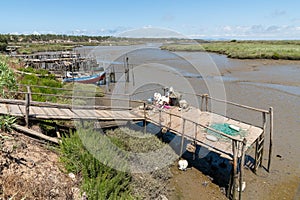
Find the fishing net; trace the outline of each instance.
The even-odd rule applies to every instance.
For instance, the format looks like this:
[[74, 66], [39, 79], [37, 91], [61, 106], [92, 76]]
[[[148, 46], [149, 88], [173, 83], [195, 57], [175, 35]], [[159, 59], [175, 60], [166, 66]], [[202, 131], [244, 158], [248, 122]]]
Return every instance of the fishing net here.
[[[209, 126], [213, 129], [219, 131], [231, 136], [237, 136], [239, 135], [241, 139], [247, 135], [247, 131], [240, 129], [240, 131], [235, 130], [229, 127], [230, 124], [224, 123], [215, 123]], [[213, 131], [207, 129], [207, 133], [216, 137], [223, 140], [230, 140], [230, 139]]]

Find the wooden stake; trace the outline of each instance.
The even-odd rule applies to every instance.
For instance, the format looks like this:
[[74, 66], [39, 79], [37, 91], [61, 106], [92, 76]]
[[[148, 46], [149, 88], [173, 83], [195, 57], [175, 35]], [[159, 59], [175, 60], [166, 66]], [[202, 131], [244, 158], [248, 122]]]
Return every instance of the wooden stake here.
[[233, 140], [232, 139], [233, 160], [233, 175], [232, 173], [233, 177], [232, 190], [232, 199], [237, 199], [235, 198], [236, 192], [236, 185], [238, 176], [237, 171], [237, 160], [238, 156], [237, 153], [238, 155], [237, 146], [237, 141]]
[[181, 140], [180, 153], [180, 158], [183, 154], [183, 150], [184, 140], [184, 136], [185, 124], [185, 120], [186, 119], [182, 118], [183, 119], [182, 130]]
[[[261, 140], [264, 140], [265, 136], [266, 128], [267, 121], [267, 117], [265, 112], [262, 113], [263, 117], [263, 133], [261, 137], [259, 137], [260, 142], [259, 146], [262, 146], [260, 145], [264, 146], [264, 141]], [[261, 151], [260, 166], [261, 168], [263, 160], [264, 147], [262, 147]]]
[[268, 172], [270, 172], [270, 168], [272, 156], [272, 151], [273, 135], [273, 109], [271, 106], [269, 110], [270, 116], [270, 136], [269, 151], [268, 166]]
[[245, 155], [245, 152], [247, 141], [245, 137], [242, 144], [241, 157], [240, 168], [239, 187], [239, 200], [243, 199], [242, 198], [242, 190], [243, 176]]
[[147, 129], [146, 125], [147, 127], [146, 120], [146, 104], [144, 101], [143, 105], [144, 113], [144, 125], [143, 123], [144, 127], [144, 133], [145, 135], [147, 130], [145, 129]]
[[203, 111], [203, 107], [204, 97], [202, 94], [201, 99], [201, 101], [200, 110]]
[[25, 95], [25, 118], [26, 126], [28, 129], [29, 125], [29, 119], [30, 105], [30, 95], [31, 94], [27, 93]]
[[206, 109], [206, 113], [208, 110], [208, 94], [205, 94], [205, 101]]

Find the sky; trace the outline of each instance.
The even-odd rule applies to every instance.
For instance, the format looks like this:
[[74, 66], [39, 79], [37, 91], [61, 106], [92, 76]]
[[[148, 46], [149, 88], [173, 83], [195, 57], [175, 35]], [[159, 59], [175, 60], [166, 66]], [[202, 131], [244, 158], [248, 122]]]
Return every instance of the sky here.
[[106, 35], [117, 36], [124, 34], [124, 31], [139, 30], [146, 32], [155, 27], [155, 31], [166, 30], [191, 38], [205, 38], [218, 39], [222, 38], [233, 39], [300, 39], [300, 0], [188, 0], [87, 0], [83, 1], [69, 0], [1, 0], [1, 10], [0, 33], [21, 34], [44, 34], [48, 33], [80, 35]]

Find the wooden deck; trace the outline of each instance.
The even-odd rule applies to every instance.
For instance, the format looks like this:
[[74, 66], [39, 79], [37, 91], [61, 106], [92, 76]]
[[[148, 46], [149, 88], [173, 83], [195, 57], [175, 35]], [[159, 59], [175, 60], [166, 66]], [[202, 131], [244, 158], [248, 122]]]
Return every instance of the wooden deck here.
[[[192, 107], [187, 111], [183, 110], [179, 111], [178, 107], [173, 107], [170, 109], [165, 109], [162, 111], [156, 107], [155, 109], [146, 111], [147, 121], [151, 122], [161, 127], [165, 127], [169, 130], [179, 135], [184, 135], [184, 137], [192, 141], [194, 141], [199, 145], [208, 148], [208, 150], [213, 151], [217, 153], [222, 157], [232, 160], [233, 156], [232, 144], [232, 140], [228, 138], [220, 138], [215, 142], [208, 140], [205, 136], [210, 134], [207, 133], [207, 129], [199, 124], [209, 127], [211, 125], [215, 123], [226, 123], [235, 125], [239, 127], [247, 133], [246, 136], [247, 142], [246, 146], [246, 150], [253, 145], [263, 132], [263, 129], [258, 127], [241, 122], [216, 114], [209, 112], [203, 112], [196, 108]], [[142, 116], [145, 112], [137, 109], [136, 113]], [[244, 140], [239, 134], [238, 136], [232, 137], [238, 140]], [[241, 156], [240, 152], [238, 156]]]
[[[130, 120], [135, 121], [142, 120], [145, 119], [133, 113], [128, 110], [110, 110], [92, 109], [94, 110], [88, 109], [82, 109], [62, 108], [58, 108], [46, 106], [30, 106], [29, 118], [33, 119], [48, 120], [83, 120], [81, 119], [87, 120], [110, 121], [125, 121]], [[18, 117], [23, 117], [26, 115], [25, 110], [25, 106], [21, 105], [1, 103], [0, 106], [0, 114], [13, 116]]]

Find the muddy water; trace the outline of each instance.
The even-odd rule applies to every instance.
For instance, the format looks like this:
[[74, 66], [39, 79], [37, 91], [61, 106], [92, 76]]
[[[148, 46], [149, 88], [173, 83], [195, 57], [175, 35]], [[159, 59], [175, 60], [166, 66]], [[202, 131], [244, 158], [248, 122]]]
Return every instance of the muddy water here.
[[[299, 146], [300, 140], [300, 61], [241, 60], [237, 60], [229, 59], [222, 55], [192, 52], [175, 52], [161, 51], [157, 45], [141, 45], [139, 46], [86, 48], [80, 49], [80, 51], [96, 58], [105, 67], [110, 67], [109, 62], [114, 61], [114, 70], [124, 72], [124, 57], [128, 57], [129, 64], [133, 64], [135, 66], [133, 71], [130, 75], [131, 84], [125, 84], [125, 78], [120, 74], [118, 78], [119, 83], [115, 90], [128, 92], [128, 93], [155, 85], [172, 86], [177, 90], [184, 91], [190, 93], [208, 93], [212, 96], [236, 102], [242, 104], [267, 109], [271, 106], [274, 108], [274, 146], [272, 159], [271, 172], [267, 173], [263, 168], [259, 170], [256, 176], [251, 170], [246, 170], [245, 180], [248, 185], [244, 194], [245, 199], [294, 199], [300, 184], [300, 150]], [[261, 114], [233, 108], [216, 105], [213, 110], [235, 117], [261, 125]], [[193, 95], [186, 95], [183, 96], [192, 104], [196, 106], [200, 103]], [[265, 147], [263, 166], [267, 166], [268, 144], [268, 133], [267, 135]], [[253, 154], [253, 150], [248, 153]]]

